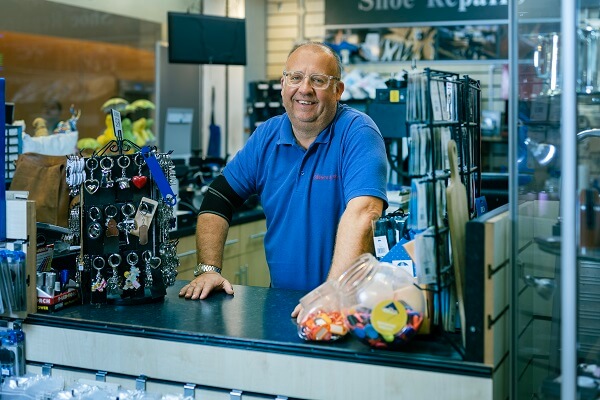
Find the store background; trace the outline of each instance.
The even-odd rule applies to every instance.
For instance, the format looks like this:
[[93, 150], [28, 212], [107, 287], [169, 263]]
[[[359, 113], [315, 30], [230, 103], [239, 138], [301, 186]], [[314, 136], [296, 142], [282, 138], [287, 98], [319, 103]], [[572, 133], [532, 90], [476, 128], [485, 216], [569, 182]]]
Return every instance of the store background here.
[[[80, 137], [97, 137], [105, 129], [104, 114], [99, 110], [103, 102], [112, 97], [124, 97], [129, 100], [146, 98], [159, 103], [155, 70], [156, 41], [167, 42], [167, 11], [173, 11], [211, 14], [247, 18], [247, 63], [246, 67], [230, 66], [185, 66], [187, 71], [198, 68], [199, 88], [190, 87], [188, 95], [198, 96], [199, 115], [195, 116], [191, 148], [207, 149], [210, 104], [211, 88], [216, 87], [215, 122], [227, 131], [227, 154], [232, 155], [241, 147], [252, 131], [247, 116], [248, 82], [279, 79], [288, 53], [294, 43], [303, 40], [325, 40], [330, 33], [325, 23], [325, 0], [234, 0], [226, 1], [208, 0], [130, 1], [20, 0], [4, 0], [0, 17], [0, 52], [3, 56], [0, 66], [2, 74], [7, 78], [7, 101], [16, 102], [15, 118], [24, 120], [29, 126], [36, 116], [43, 115], [45, 104], [57, 98], [62, 104], [62, 118], [67, 118], [70, 102], [83, 111], [79, 125]], [[468, 75], [482, 82], [482, 109], [502, 114], [506, 108], [502, 66], [508, 60], [418, 61], [418, 67], [429, 67]], [[364, 63], [346, 66], [346, 73], [358, 68], [362, 73], [377, 72], [384, 79], [397, 76], [411, 67], [410, 61]], [[490, 157], [484, 160], [484, 170], [506, 170], [506, 138], [484, 139], [484, 147], [489, 148]], [[159, 115], [150, 115], [156, 118], [154, 132], [161, 136], [164, 124]]]

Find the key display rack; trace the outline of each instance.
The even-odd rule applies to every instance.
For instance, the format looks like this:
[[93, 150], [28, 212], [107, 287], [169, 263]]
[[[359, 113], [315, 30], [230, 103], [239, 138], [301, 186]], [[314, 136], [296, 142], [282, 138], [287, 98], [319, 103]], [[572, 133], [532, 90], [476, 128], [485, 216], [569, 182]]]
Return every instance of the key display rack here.
[[176, 180], [173, 163], [168, 153], [159, 153], [156, 148], [140, 147], [122, 138], [120, 127], [120, 116], [113, 109], [113, 123], [117, 139], [108, 143], [89, 157], [69, 156], [67, 163], [67, 180], [73, 197], [79, 195], [80, 201], [70, 212], [69, 226], [73, 241], [81, 243], [81, 252], [77, 260], [76, 280], [80, 288], [83, 300], [95, 304], [105, 304], [133, 305], [163, 300], [168, 286], [175, 284], [179, 262], [176, 254], [177, 240], [169, 240], [169, 233], [175, 222], [173, 209], [176, 199], [169, 187]]
[[458, 172], [466, 190], [468, 219], [475, 217], [475, 199], [480, 196], [481, 178], [481, 154], [480, 115], [481, 93], [480, 83], [467, 76], [425, 68], [408, 73], [407, 102], [407, 133], [410, 143], [408, 174], [411, 179], [411, 194], [408, 225], [417, 237], [418, 252], [428, 259], [420, 267], [416, 274], [420, 285], [427, 293], [431, 326], [445, 332], [455, 332], [457, 310], [461, 315], [461, 329], [465, 329], [463, 296], [464, 290], [457, 290], [459, 285], [464, 286], [464, 275], [456, 273], [452, 255], [456, 245], [461, 245], [451, 237], [446, 199], [446, 192], [450, 178], [451, 156], [448, 152], [448, 143], [452, 140], [456, 143]]

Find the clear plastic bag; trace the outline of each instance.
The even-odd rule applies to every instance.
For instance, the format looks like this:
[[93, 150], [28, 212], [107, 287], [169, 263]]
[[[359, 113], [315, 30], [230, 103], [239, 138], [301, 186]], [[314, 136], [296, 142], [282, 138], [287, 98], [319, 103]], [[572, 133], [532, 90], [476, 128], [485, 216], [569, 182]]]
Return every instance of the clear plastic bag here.
[[409, 273], [398, 267], [388, 263], [380, 263], [371, 254], [364, 254], [341, 276], [337, 284], [340, 292], [340, 305], [345, 324], [351, 334], [367, 345], [376, 348], [386, 348], [393, 349], [402, 347], [418, 332], [423, 320], [425, 308], [425, 301], [422, 292], [414, 283], [414, 279]]
[[309, 341], [334, 341], [339, 339], [347, 334], [347, 330], [343, 322], [343, 317], [340, 311], [340, 305], [337, 284], [333, 281], [327, 281], [303, 297], [300, 302], [303, 308], [298, 318], [298, 334], [300, 338]]

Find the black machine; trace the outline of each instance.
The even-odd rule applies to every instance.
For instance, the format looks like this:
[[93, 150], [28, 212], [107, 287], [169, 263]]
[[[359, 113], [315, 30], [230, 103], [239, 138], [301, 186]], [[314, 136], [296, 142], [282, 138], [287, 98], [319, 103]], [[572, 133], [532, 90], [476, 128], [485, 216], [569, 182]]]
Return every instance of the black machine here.
[[366, 113], [372, 118], [379, 128], [382, 134], [385, 139], [398, 139], [406, 137], [406, 87], [401, 88], [395, 88], [377, 89], [375, 99], [367, 104]]

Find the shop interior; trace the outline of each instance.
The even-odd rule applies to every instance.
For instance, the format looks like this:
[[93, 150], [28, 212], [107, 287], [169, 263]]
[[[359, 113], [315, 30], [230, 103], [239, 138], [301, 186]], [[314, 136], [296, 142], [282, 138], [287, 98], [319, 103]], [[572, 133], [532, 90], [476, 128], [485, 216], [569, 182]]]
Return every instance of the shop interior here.
[[[79, 257], [97, 252], [94, 241], [104, 232], [99, 216], [123, 213], [111, 253], [136, 254], [134, 243], [145, 241], [140, 274], [146, 288], [139, 297], [119, 298], [93, 291], [52, 293], [59, 303], [41, 302], [31, 274], [16, 307], [0, 311], [0, 332], [25, 332], [25, 339], [12, 344], [22, 353], [20, 364], [13, 360], [13, 374], [62, 377], [64, 387], [97, 383], [108, 393], [127, 389], [197, 398], [335, 398], [382, 397], [516, 399], [600, 398], [600, 360], [597, 288], [600, 264], [600, 163], [600, 108], [600, 3], [580, 0], [570, 21], [561, 0], [543, 7], [530, 2], [498, 1], [503, 13], [475, 10], [473, 15], [432, 10], [429, 19], [385, 22], [354, 21], [341, 0], [194, 0], [144, 1], [4, 0], [0, 17], [0, 78], [4, 78], [5, 152], [1, 241], [16, 241], [26, 256], [27, 271], [67, 270], [90, 287], [103, 265], [92, 262], [86, 276]], [[340, 101], [368, 114], [378, 126], [387, 146], [389, 207], [373, 230], [386, 240], [387, 254], [376, 254], [379, 261], [397, 261], [398, 251], [408, 256], [401, 238], [418, 212], [413, 194], [422, 189], [431, 197], [427, 220], [420, 227], [429, 237], [436, 277], [421, 286], [424, 319], [417, 335], [401, 347], [383, 350], [358, 337], [318, 344], [302, 336], [286, 314], [304, 293], [273, 292], [262, 240], [267, 229], [259, 198], [254, 195], [236, 212], [227, 241], [222, 275], [236, 285], [235, 302], [218, 294], [218, 302], [178, 304], [177, 289], [193, 278], [196, 259], [195, 220], [208, 186], [263, 121], [285, 112], [281, 100], [281, 72], [292, 44], [307, 40], [327, 42], [342, 58], [345, 92]], [[466, 189], [466, 214], [461, 225], [462, 243], [452, 231], [455, 219], [447, 196], [437, 197], [457, 175]], [[139, 209], [125, 207], [130, 202], [98, 190], [114, 183], [154, 213], [156, 223], [144, 234]], [[17, 160], [27, 152], [55, 157], [56, 165], [17, 172]], [[61, 172], [67, 176], [58, 189], [67, 194], [46, 207], [36, 196], [46, 199]], [[362, 2], [362, 8], [375, 3], [397, 16], [402, 2]], [[106, 267], [137, 264], [137, 260], [106, 257]], [[455, 175], [446, 142], [454, 140], [458, 157]], [[73, 198], [78, 197], [87, 216], [73, 216]], [[347, 389], [333, 389], [327, 380], [349, 381]], [[420, 387], [417, 394], [403, 387], [408, 378]], [[208, 36], [196, 31], [199, 23], [211, 27]], [[91, 357], [91, 348], [114, 349]], [[147, 157], [157, 162], [154, 170], [142, 161]], [[415, 100], [417, 91], [426, 99], [422, 106]], [[77, 180], [77, 168], [90, 174]], [[15, 177], [38, 176], [33, 183]], [[372, 379], [375, 390], [359, 382]], [[440, 395], [441, 384], [454, 389]], [[214, 49], [232, 49], [223, 57]], [[132, 174], [131, 182], [118, 180]]]

